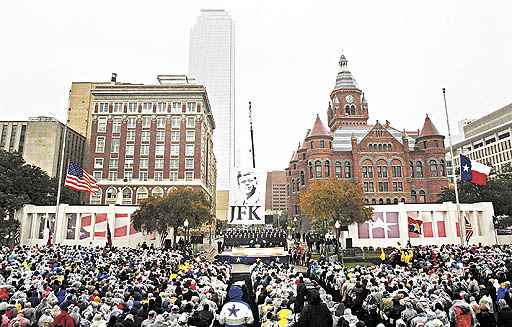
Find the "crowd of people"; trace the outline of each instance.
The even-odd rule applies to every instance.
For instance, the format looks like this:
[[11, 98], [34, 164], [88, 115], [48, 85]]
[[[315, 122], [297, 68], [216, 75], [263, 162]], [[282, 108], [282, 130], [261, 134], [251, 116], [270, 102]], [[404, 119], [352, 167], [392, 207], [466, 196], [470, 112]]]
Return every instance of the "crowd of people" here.
[[193, 256], [185, 250], [169, 250], [149, 248], [95, 248], [62, 246], [44, 247], [17, 246], [12, 249], [0, 248], [0, 307], [1, 327], [47, 326], [82, 327], [156, 327], [193, 326], [204, 327], [211, 326], [227, 295], [231, 268], [228, 264], [208, 262], [203, 255]]
[[287, 234], [285, 230], [276, 228], [270, 228], [255, 229], [248, 229], [236, 228], [225, 230], [223, 238], [224, 239], [223, 246], [224, 248], [228, 248], [245, 246], [266, 248], [275, 247], [282, 247], [287, 248]]

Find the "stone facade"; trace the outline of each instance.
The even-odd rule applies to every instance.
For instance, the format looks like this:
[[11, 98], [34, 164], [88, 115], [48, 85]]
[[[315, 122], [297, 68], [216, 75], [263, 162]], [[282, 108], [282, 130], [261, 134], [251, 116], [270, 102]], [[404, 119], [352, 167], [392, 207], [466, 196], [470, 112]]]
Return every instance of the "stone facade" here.
[[112, 83], [104, 85], [97, 85], [91, 89], [91, 104], [92, 108], [89, 143], [90, 162], [86, 163], [86, 170], [91, 172], [98, 181], [101, 191], [91, 196], [88, 202], [92, 204], [122, 204], [127, 205], [138, 204], [141, 200], [150, 196], [160, 196], [179, 187], [203, 188], [215, 204], [216, 164], [213, 148], [212, 136], [215, 125], [205, 87], [184, 76], [180, 75], [160, 75], [158, 85]]
[[[6, 121], [0, 122], [0, 148], [11, 152], [15, 151], [19, 152], [27, 163], [37, 166], [44, 170], [51, 177], [57, 177], [60, 170], [60, 163], [62, 140], [64, 133], [64, 124], [51, 117], [43, 117], [32, 117], [25, 121]], [[85, 137], [80, 134], [68, 126], [66, 140], [66, 146], [64, 156], [64, 166], [67, 167], [68, 163], [72, 161], [82, 165], [84, 156], [85, 142]]]
[[358, 86], [348, 67], [348, 60], [342, 55], [340, 59], [340, 70], [337, 76], [335, 88], [330, 94], [330, 99], [327, 111], [327, 128], [318, 115], [312, 129], [307, 132], [304, 139], [293, 154], [286, 172], [288, 185], [287, 190], [289, 196], [288, 214], [294, 217], [300, 217], [300, 210], [298, 204], [298, 195], [307, 188], [311, 181], [328, 178], [338, 178], [360, 184], [364, 191], [366, 204], [421, 203], [436, 202], [443, 188], [449, 184], [446, 175], [444, 136], [439, 133], [427, 115], [421, 130], [411, 131], [399, 130], [391, 126], [389, 120], [383, 123], [376, 121], [374, 125], [368, 124], [369, 115], [368, 103], [363, 92]]

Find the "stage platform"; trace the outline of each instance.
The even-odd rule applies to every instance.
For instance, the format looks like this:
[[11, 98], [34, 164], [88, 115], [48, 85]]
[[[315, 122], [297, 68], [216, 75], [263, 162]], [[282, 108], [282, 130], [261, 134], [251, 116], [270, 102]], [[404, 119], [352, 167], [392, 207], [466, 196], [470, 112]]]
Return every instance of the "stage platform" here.
[[269, 262], [273, 260], [280, 262], [287, 263], [289, 262], [289, 256], [287, 251], [283, 247], [263, 248], [251, 248], [235, 247], [230, 250], [227, 250], [216, 256], [217, 260], [234, 264], [252, 264], [257, 261]]

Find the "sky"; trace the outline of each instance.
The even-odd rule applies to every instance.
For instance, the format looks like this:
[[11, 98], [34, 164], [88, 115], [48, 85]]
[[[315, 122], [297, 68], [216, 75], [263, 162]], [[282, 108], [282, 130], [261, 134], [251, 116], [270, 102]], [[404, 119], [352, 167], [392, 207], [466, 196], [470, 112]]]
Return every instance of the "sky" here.
[[329, 96], [334, 86], [342, 49], [349, 62], [349, 69], [368, 98], [370, 122], [388, 120], [395, 128], [413, 130], [420, 129], [427, 112], [440, 131], [447, 131], [441, 88], [446, 87], [450, 121], [457, 135], [456, 122], [465, 118], [477, 118], [511, 103], [512, 49], [512, 26], [509, 15], [512, 10], [512, 2], [508, 1], [396, 1], [191, 1], [25, 1], [17, 0], [0, 3], [0, 27], [2, 43], [0, 54], [0, 120], [26, 119], [31, 116], [50, 115], [64, 121], [68, 91], [72, 81], [108, 81], [112, 72], [117, 72], [119, 82], [155, 84], [157, 74], [187, 74], [189, 32], [201, 9], [226, 9], [234, 20], [236, 25], [236, 105], [240, 156], [243, 164], [249, 162], [248, 101], [252, 101], [255, 133], [256, 168], [267, 170], [281, 170], [287, 166], [294, 150], [312, 125], [318, 113], [325, 123]]

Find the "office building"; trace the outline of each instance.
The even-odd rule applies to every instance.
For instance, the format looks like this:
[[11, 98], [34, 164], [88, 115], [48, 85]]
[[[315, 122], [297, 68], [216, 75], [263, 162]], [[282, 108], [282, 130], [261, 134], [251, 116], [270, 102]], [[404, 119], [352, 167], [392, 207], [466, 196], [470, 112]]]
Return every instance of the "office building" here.
[[[475, 120], [466, 120], [462, 127], [462, 138], [453, 144], [454, 154], [454, 162], [457, 173], [460, 168], [460, 161], [459, 154], [462, 153], [470, 158], [493, 168], [491, 172], [497, 172], [502, 168], [504, 164], [512, 164], [512, 103], [506, 106]], [[446, 150], [446, 156], [448, 164], [448, 173], [452, 175], [450, 150], [448, 146]], [[459, 172], [457, 175], [460, 178]]]
[[229, 190], [231, 173], [234, 165], [235, 123], [235, 53], [234, 24], [230, 16], [225, 10], [206, 9], [201, 11], [200, 15], [190, 32], [189, 71], [190, 76], [195, 78], [206, 87], [217, 127], [214, 133], [214, 144], [217, 163], [217, 191]]
[[270, 210], [273, 214], [278, 212], [282, 213], [286, 212], [288, 207], [286, 190], [287, 184], [287, 180], [285, 171], [271, 171], [267, 173], [266, 184], [265, 203], [265, 207], [266, 211]]
[[[64, 132], [64, 125], [53, 117], [32, 117], [25, 121], [4, 121], [0, 122], [0, 148], [10, 152], [18, 151], [27, 163], [37, 166], [44, 170], [51, 177], [58, 177], [60, 162], [62, 139]], [[64, 156], [64, 166], [66, 167], [70, 160], [82, 165], [84, 156], [85, 140], [86, 138], [68, 126], [66, 140], [66, 146]]]

